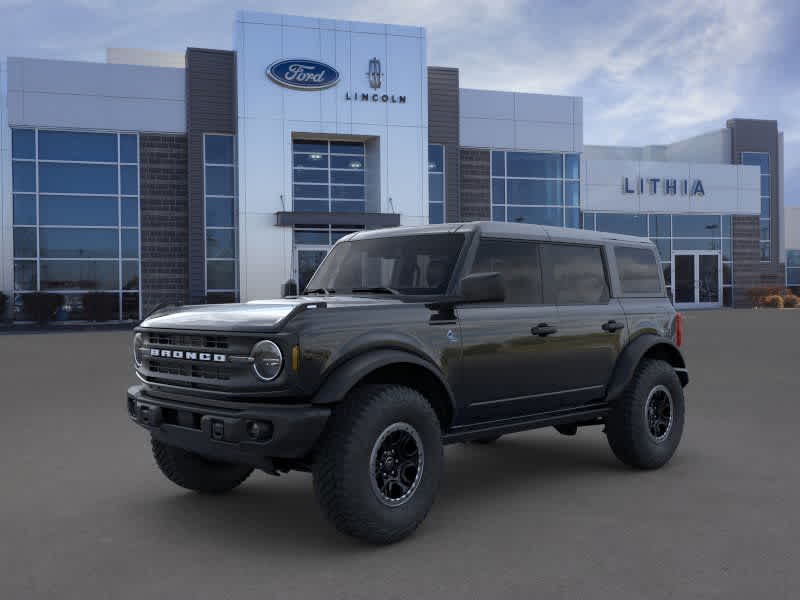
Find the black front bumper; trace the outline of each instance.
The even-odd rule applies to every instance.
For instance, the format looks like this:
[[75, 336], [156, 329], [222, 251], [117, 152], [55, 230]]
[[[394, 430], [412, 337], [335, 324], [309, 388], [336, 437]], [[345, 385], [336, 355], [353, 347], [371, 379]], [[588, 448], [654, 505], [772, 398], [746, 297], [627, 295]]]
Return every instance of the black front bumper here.
[[154, 438], [166, 444], [182, 448], [198, 454], [223, 461], [271, 469], [273, 458], [299, 459], [308, 455], [321, 434], [330, 413], [330, 409], [311, 405], [242, 404], [232, 406], [232, 402], [215, 402], [205, 398], [165, 398], [148, 395], [144, 385], [134, 385], [127, 390], [128, 413], [132, 420], [149, 431]]

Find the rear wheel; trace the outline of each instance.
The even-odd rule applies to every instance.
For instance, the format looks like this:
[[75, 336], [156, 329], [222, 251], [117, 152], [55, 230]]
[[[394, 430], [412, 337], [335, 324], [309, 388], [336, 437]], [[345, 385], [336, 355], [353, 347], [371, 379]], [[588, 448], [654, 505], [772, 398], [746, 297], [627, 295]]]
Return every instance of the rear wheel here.
[[313, 468], [315, 492], [324, 514], [341, 532], [374, 543], [383, 544], [398, 541], [413, 532], [426, 516], [433, 503], [441, 476], [443, 454], [439, 420], [427, 400], [416, 390], [400, 385], [363, 385], [354, 389], [342, 403], [336, 406], [314, 455]]
[[616, 400], [608, 417], [606, 431], [609, 444], [616, 457], [627, 465], [643, 469], [653, 469], [661, 467], [669, 461], [676, 450], [682, 437], [685, 414], [683, 388], [672, 366], [661, 360], [642, 360], [624, 393]]
[[152, 450], [156, 462], [160, 470], [170, 481], [184, 488], [203, 493], [221, 493], [229, 491], [244, 482], [254, 469], [248, 466], [214, 461], [194, 453], [162, 443], [151, 437]]

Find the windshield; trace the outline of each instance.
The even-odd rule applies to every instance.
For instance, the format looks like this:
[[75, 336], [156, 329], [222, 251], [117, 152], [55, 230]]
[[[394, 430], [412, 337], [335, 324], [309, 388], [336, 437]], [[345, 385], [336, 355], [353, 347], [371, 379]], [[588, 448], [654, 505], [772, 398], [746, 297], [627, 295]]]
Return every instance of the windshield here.
[[465, 239], [464, 234], [448, 233], [385, 237], [341, 242], [335, 246], [313, 276], [306, 288], [306, 292], [345, 294], [354, 293], [370, 293], [416, 295], [440, 295], [446, 292], [457, 259]]

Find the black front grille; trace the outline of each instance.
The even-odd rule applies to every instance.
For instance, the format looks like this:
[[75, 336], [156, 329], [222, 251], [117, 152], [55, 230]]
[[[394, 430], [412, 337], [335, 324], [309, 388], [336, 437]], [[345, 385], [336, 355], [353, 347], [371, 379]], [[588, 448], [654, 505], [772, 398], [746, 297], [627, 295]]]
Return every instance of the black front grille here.
[[[247, 357], [255, 344], [264, 337], [257, 335], [242, 335], [211, 331], [207, 333], [171, 330], [144, 330], [143, 332], [144, 340], [142, 363], [139, 374], [146, 382], [213, 392], [234, 393], [240, 390], [249, 392], [260, 384], [253, 372], [252, 365], [245, 361], [231, 359], [231, 357]], [[201, 359], [200, 354], [210, 355]]]
[[178, 334], [157, 332], [152, 332], [147, 334], [147, 343], [151, 345], [158, 346], [188, 347], [215, 350], [227, 349], [230, 347], [229, 338], [225, 336], [197, 335]]
[[151, 359], [145, 358], [146, 367], [153, 373], [200, 379], [223, 381], [228, 381], [231, 377], [231, 368], [226, 365], [199, 364], [174, 362], [157, 359]]

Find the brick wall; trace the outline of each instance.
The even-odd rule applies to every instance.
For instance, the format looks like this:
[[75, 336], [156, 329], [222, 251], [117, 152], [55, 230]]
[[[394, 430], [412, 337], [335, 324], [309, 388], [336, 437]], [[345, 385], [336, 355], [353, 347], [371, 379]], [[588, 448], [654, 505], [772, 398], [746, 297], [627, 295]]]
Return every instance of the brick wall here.
[[751, 307], [751, 301], [747, 295], [749, 289], [755, 287], [762, 287], [781, 288], [785, 287], [785, 271], [781, 262], [776, 269], [769, 263], [760, 263], [759, 232], [759, 216], [733, 216], [733, 239], [734, 281], [733, 294], [734, 306], [738, 308]]
[[490, 154], [489, 150], [462, 149], [460, 153], [460, 167], [461, 183], [460, 187], [461, 221], [491, 220], [490, 191]]
[[761, 267], [759, 261], [760, 257], [759, 240], [759, 216], [734, 216], [732, 221], [733, 231], [733, 282], [733, 297], [734, 307], [740, 308], [749, 307], [751, 303], [747, 295], [747, 290], [760, 285], [760, 275]]
[[188, 240], [187, 141], [185, 135], [149, 134], [140, 134], [140, 169], [142, 308], [143, 316], [161, 303], [186, 304], [188, 287]]

